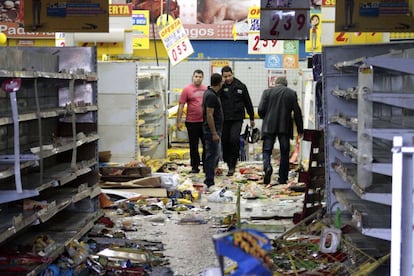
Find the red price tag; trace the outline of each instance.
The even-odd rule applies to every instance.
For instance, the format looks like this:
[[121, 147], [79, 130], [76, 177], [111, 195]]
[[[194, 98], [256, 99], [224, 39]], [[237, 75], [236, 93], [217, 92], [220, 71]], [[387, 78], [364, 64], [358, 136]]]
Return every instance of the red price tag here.
[[303, 9], [301, 10], [262, 10], [261, 15], [260, 38], [263, 39], [309, 39], [309, 10]]
[[260, 39], [260, 37], [258, 33], [248, 34], [248, 53], [251, 54], [282, 54], [283, 52], [283, 41], [279, 41], [275, 39], [270, 40], [264, 39]]
[[193, 53], [194, 51], [190, 42], [187, 38], [174, 46], [168, 50], [168, 55], [170, 58], [171, 64], [174, 65], [178, 63]]

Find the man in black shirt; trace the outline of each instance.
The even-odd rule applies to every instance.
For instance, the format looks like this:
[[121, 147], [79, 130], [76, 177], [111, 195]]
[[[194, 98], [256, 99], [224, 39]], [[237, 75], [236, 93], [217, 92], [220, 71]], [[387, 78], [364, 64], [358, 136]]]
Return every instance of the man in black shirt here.
[[223, 126], [223, 114], [222, 105], [218, 93], [223, 83], [222, 76], [217, 73], [211, 74], [211, 86], [204, 92], [202, 105], [203, 109], [203, 130], [205, 142], [205, 155], [204, 168], [205, 178], [204, 183], [209, 187], [214, 185], [215, 168], [217, 167], [220, 155], [220, 142]]

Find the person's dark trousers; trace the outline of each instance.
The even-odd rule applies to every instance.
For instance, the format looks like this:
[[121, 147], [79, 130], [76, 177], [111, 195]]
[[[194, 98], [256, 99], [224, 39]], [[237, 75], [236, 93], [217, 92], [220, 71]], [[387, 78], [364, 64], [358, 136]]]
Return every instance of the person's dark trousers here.
[[212, 139], [212, 134], [210, 133], [206, 133], [204, 134], [205, 142], [205, 149], [204, 147], [205, 155], [205, 159], [203, 163], [203, 165], [205, 176], [204, 184], [205, 184], [209, 187], [215, 184], [214, 182], [215, 172], [215, 168], [216, 168], [219, 161], [220, 153], [220, 143], [215, 143]]
[[240, 138], [241, 128], [244, 120], [232, 120], [230, 121], [224, 121], [223, 128], [222, 139], [223, 161], [227, 164], [230, 169], [234, 169], [236, 167], [237, 161], [239, 157], [240, 151]]
[[203, 122], [185, 122], [185, 123], [187, 130], [189, 139], [190, 153], [190, 162], [192, 169], [193, 170], [198, 171], [199, 169], [200, 162], [199, 143], [201, 139], [201, 141], [203, 148], [202, 155], [202, 159], [200, 159], [204, 162], [205, 157], [204, 148], [205, 141], [204, 143], [204, 138], [202, 126]]
[[262, 153], [263, 157], [263, 169], [266, 170], [266, 168], [271, 167], [271, 157], [276, 137], [278, 138], [280, 151], [279, 177], [278, 182], [282, 184], [287, 183], [289, 170], [289, 162], [290, 144], [290, 140], [289, 135], [279, 134], [280, 135], [265, 133], [264, 132], [262, 137], [263, 141], [263, 149]]

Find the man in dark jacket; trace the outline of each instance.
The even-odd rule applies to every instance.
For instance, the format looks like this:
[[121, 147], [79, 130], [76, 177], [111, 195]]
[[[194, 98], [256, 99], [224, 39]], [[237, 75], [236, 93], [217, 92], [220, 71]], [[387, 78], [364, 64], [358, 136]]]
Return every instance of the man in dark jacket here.
[[271, 156], [276, 137], [278, 138], [280, 149], [280, 158], [279, 175], [278, 184], [286, 184], [288, 179], [289, 165], [290, 139], [293, 138], [293, 125], [292, 112], [296, 125], [298, 134], [300, 138], [303, 136], [303, 124], [302, 113], [298, 103], [298, 99], [295, 91], [287, 87], [287, 82], [286, 77], [277, 77], [274, 88], [264, 90], [259, 104], [258, 111], [259, 116], [263, 119], [262, 128], [263, 150], [262, 149], [263, 159], [263, 168], [265, 173], [264, 180], [264, 184], [269, 184], [273, 170], [271, 163]]
[[240, 150], [240, 135], [243, 122], [246, 112], [249, 115], [251, 128], [255, 126], [254, 117], [254, 111], [251, 99], [246, 85], [233, 76], [232, 67], [224, 66], [221, 71], [224, 81], [222, 88], [219, 93], [223, 108], [224, 118], [223, 132], [221, 139], [222, 143], [223, 161], [226, 162], [229, 170], [227, 176], [231, 176], [234, 174]]

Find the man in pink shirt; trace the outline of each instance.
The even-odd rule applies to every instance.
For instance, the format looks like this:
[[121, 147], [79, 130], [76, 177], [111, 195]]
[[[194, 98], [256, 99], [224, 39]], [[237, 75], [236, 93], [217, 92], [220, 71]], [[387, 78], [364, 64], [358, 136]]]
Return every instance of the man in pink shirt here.
[[[202, 84], [204, 76], [203, 70], [196, 69], [193, 73], [192, 82], [184, 87], [180, 96], [177, 117], [177, 128], [179, 131], [182, 127], [182, 117], [185, 104], [187, 104], [187, 109], [185, 123], [188, 132], [190, 151], [190, 161], [192, 168], [191, 173], [199, 173], [200, 158], [199, 149], [199, 141], [201, 140], [204, 150], [204, 139], [202, 127], [203, 123], [202, 104], [204, 91], [207, 90], [207, 86]], [[205, 155], [205, 154], [203, 149], [202, 158], [203, 164]]]

